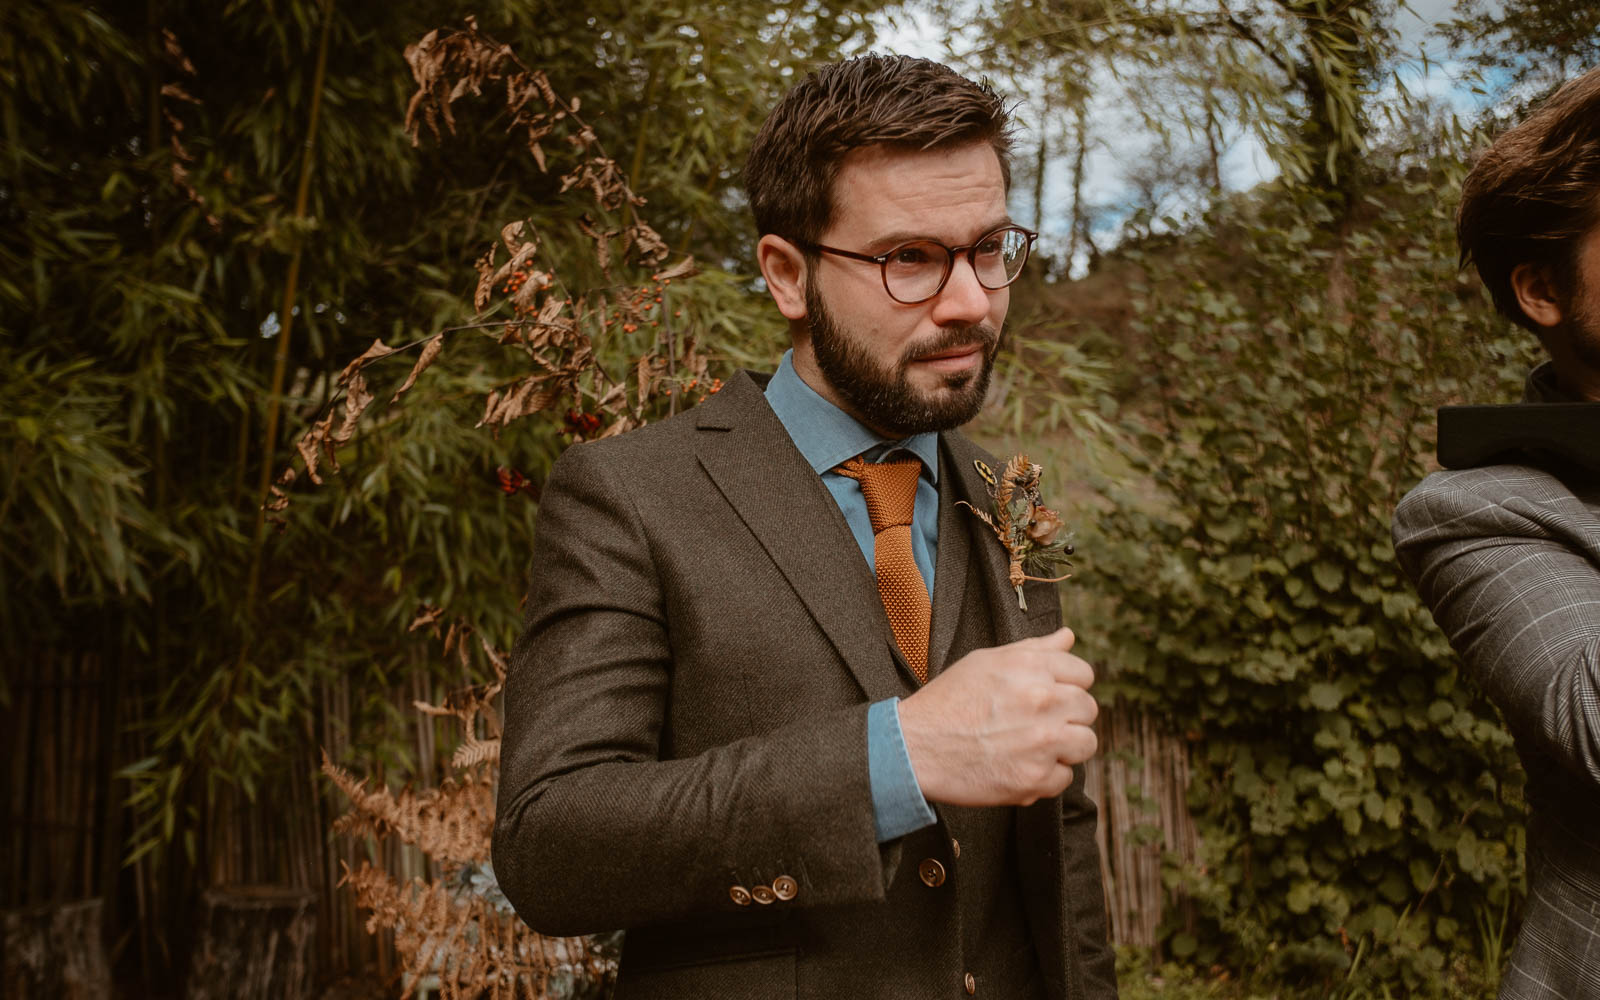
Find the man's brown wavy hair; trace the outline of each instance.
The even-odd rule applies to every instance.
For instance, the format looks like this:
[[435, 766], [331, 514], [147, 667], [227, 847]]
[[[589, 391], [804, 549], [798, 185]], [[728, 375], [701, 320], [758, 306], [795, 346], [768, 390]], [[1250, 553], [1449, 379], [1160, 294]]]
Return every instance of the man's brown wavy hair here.
[[910, 150], [944, 149], [986, 141], [997, 153], [1007, 189], [1010, 182], [1011, 117], [999, 95], [985, 82], [974, 83], [935, 61], [902, 56], [867, 55], [824, 66], [787, 91], [759, 131], [745, 165], [744, 182], [759, 234], [815, 243], [832, 221], [832, 187], [845, 157], [854, 150], [880, 144]]
[[1600, 67], [1564, 85], [1521, 123], [1502, 134], [1478, 160], [1464, 181], [1457, 223], [1462, 265], [1474, 263], [1499, 312], [1528, 329], [1539, 330], [1518, 305], [1509, 275], [1517, 265], [1527, 263], [1545, 268], [1560, 295], [1569, 301], [1576, 291], [1578, 242], [1600, 222]]

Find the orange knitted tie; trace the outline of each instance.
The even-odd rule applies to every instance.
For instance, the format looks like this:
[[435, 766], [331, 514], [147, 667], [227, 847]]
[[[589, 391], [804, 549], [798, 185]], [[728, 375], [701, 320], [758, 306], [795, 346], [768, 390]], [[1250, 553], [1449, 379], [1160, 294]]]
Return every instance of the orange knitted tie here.
[[838, 467], [837, 471], [860, 482], [874, 535], [874, 561], [878, 588], [895, 640], [920, 683], [926, 683], [931, 604], [925, 582], [916, 565], [912, 548], [912, 525], [921, 461], [915, 458], [870, 464], [858, 456]]

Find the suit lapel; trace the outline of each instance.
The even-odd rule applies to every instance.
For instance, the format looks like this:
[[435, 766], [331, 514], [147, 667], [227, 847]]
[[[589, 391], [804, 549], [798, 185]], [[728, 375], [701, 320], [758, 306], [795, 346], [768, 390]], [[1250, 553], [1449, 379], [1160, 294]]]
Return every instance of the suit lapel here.
[[805, 461], [748, 373], [740, 372], [715, 397], [699, 407], [697, 449], [700, 464], [732, 508], [768, 554], [852, 672], [870, 701], [905, 694], [891, 651], [888, 626], [873, 578], [836, 503], [816, 474]]
[[930, 676], [934, 676], [945, 667], [956, 636], [959, 622], [965, 610], [972, 544], [969, 522], [977, 522], [971, 513], [957, 504], [964, 496], [956, 485], [957, 478], [952, 472], [953, 461], [946, 446], [940, 449], [939, 498], [939, 525], [929, 653]]
[[[1008, 582], [1009, 562], [1005, 549], [991, 530], [969, 511], [954, 503], [963, 500], [987, 514], [994, 506], [985, 481], [974, 462], [982, 461], [998, 475], [1003, 465], [959, 433], [942, 434], [948, 461], [941, 473], [941, 496], [960, 517], [952, 524], [947, 510], [941, 510], [939, 589], [945, 588], [945, 538], [967, 537], [969, 558], [979, 582], [970, 588], [963, 601], [969, 614], [986, 605], [992, 616], [996, 645], [1002, 645], [1028, 637], [1034, 632], [1026, 615], [1019, 607], [1016, 595]], [[1064, 926], [1061, 891], [1064, 884], [1060, 843], [1062, 816], [1060, 797], [1053, 797], [1016, 810], [1016, 836], [1019, 868], [1024, 885], [1053, 886], [1055, 891], [1023, 894], [1041, 963], [1046, 970], [1060, 967]], [[935, 634], [942, 637], [940, 610], [936, 603]], [[954, 623], [947, 625], [953, 638]]]

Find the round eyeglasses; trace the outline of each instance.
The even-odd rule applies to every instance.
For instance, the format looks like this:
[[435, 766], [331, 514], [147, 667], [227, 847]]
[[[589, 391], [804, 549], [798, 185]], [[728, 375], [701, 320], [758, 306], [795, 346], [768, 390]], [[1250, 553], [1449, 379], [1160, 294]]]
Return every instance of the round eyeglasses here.
[[793, 241], [801, 248], [880, 265], [885, 291], [895, 300], [903, 304], [917, 304], [936, 297], [948, 282], [958, 256], [965, 256], [980, 285], [986, 289], [997, 290], [1015, 281], [1027, 260], [1038, 233], [1013, 225], [997, 228], [970, 245], [952, 248], [934, 240], [913, 240], [899, 245], [880, 255], [869, 255], [799, 240]]

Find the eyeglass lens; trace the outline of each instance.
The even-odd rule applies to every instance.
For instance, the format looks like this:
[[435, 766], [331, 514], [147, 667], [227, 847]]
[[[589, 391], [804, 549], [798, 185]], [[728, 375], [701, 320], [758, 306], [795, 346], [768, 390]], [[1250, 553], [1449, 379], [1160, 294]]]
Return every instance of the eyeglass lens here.
[[[953, 266], [949, 248], [933, 241], [913, 241], [892, 249], [883, 266], [886, 288], [893, 297], [904, 302], [914, 302], [928, 298], [937, 293]], [[971, 251], [972, 264], [979, 282], [984, 288], [997, 289], [1011, 283], [1018, 275], [1028, 256], [1028, 237], [1021, 229], [1004, 229], [990, 234]]]

